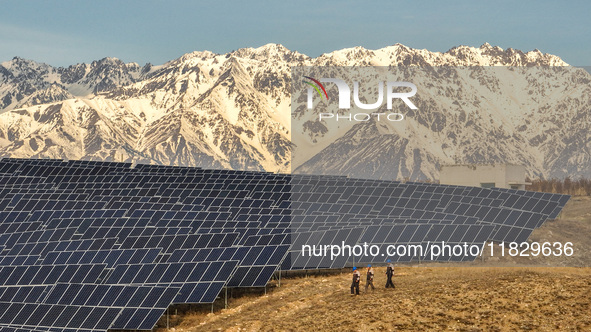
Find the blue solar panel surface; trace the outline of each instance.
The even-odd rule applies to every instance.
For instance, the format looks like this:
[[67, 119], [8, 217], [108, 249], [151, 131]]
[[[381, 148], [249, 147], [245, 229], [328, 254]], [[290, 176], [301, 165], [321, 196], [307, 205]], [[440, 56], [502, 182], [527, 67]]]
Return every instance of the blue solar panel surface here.
[[[169, 305], [185, 303], [212, 303], [225, 287], [264, 287], [278, 270], [341, 268], [353, 262], [353, 257], [311, 257], [303, 252], [302, 245], [353, 245], [365, 242], [383, 248], [391, 244], [411, 244], [425, 247], [430, 242], [467, 243], [481, 246], [487, 241], [523, 242], [548, 219], [556, 218], [570, 196], [495, 188], [487, 189], [433, 184], [357, 179], [327, 176], [293, 175], [240, 171], [85, 161], [1, 159], [0, 167], [0, 331], [104, 331], [108, 329], [151, 330]], [[395, 261], [427, 260], [430, 254], [426, 251], [422, 257], [390, 257]], [[441, 255], [436, 261], [474, 260], [473, 256], [457, 257]], [[383, 262], [387, 257], [360, 256], [354, 261]]]

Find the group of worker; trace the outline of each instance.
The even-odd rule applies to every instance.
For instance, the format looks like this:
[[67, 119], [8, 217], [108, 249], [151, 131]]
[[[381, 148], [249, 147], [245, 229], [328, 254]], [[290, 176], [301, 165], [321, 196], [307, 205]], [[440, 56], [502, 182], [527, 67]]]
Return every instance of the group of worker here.
[[[353, 278], [351, 286], [351, 295], [359, 295], [360, 291], [359, 290], [360, 286], [361, 274], [357, 268], [358, 267], [353, 267]], [[394, 267], [390, 260], [387, 260], [386, 275], [387, 279], [386, 283], [385, 288], [395, 288], [392, 278], [394, 274]], [[371, 285], [372, 291], [376, 289], [373, 283], [374, 279], [374, 271], [371, 265], [367, 266], [366, 278], [365, 293]]]

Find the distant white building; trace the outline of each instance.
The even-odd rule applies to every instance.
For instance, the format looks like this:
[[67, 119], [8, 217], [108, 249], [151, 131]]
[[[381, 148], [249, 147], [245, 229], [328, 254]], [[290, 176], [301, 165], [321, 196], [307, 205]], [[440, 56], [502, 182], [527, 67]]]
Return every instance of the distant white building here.
[[442, 165], [440, 169], [440, 184], [482, 187], [487, 188], [494, 187], [501, 188], [520, 189], [524, 190], [526, 185], [532, 184], [526, 182], [526, 171], [524, 166], [518, 165], [503, 164], [485, 165], [456, 164], [458, 165]]

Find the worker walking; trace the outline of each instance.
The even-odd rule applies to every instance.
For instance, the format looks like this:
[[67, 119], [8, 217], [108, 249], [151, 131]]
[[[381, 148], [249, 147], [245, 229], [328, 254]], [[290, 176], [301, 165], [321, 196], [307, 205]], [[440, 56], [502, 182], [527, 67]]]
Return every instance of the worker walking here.
[[351, 287], [351, 295], [359, 295], [359, 287], [361, 274], [360, 273], [355, 266], [354, 268], [353, 266], [353, 275]]
[[387, 288], [392, 287], [390, 288], [395, 288], [395, 286], [393, 283], [392, 278], [394, 274], [394, 267], [390, 260], [388, 258], [387, 263], [388, 263], [387, 266], [386, 272], [387, 280], [386, 285], [385, 287]]
[[367, 278], [365, 288], [365, 292], [369, 291], [368, 290], [368, 287], [371, 286], [373, 292], [375, 290], [374, 283], [373, 285], [374, 275], [374, 271], [371, 265], [368, 265], [367, 274]]

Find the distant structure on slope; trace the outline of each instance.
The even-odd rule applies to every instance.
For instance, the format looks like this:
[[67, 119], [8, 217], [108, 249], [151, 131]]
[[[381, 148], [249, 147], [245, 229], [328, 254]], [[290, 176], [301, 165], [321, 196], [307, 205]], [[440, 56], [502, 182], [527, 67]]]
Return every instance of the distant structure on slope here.
[[440, 169], [440, 184], [470, 186], [488, 188], [496, 187], [501, 188], [525, 190], [525, 185], [532, 184], [526, 182], [526, 171], [525, 166], [508, 164], [491, 164], [493, 165], [480, 164], [476, 165], [472, 164], [457, 164], [453, 165], [442, 165]]

